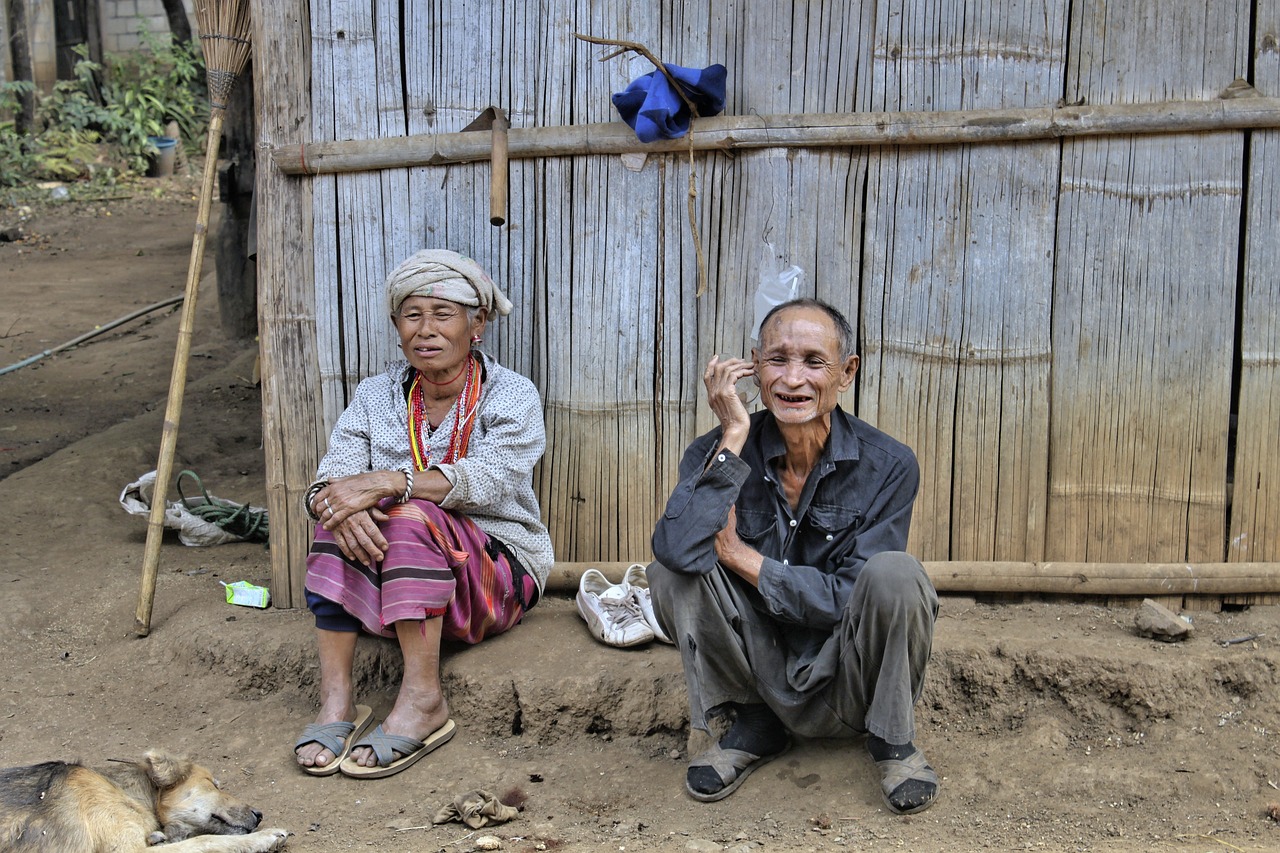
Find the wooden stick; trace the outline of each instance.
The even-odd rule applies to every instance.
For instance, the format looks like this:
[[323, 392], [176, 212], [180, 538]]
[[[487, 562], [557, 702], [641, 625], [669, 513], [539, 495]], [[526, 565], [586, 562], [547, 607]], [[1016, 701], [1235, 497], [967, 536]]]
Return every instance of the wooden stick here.
[[[1122, 563], [934, 561], [923, 563], [938, 592], [973, 593], [1002, 593], [1013, 592], [1091, 595], [1220, 595], [1280, 592], [1280, 563], [1172, 563], [1126, 564]], [[548, 592], [575, 592], [582, 574], [588, 568], [598, 568], [612, 583], [620, 582], [629, 563], [555, 563], [545, 585]]]
[[150, 510], [142, 571], [140, 599], [135, 616], [135, 633], [143, 638], [149, 634], [158, 569], [159, 553], [163, 537], [167, 490], [173, 474], [173, 464], [186, 380], [195, 317], [198, 288], [208, 227], [213, 185], [216, 177], [217, 155], [223, 121], [223, 110], [214, 110], [211, 116], [206, 142], [206, 156], [182, 310], [163, 426], [156, 477]]
[[508, 144], [509, 122], [504, 112], [496, 107], [491, 132], [491, 185], [490, 190], [491, 212], [490, 221], [493, 226], [505, 225], [509, 178], [508, 155]]
[[[1280, 127], [1280, 98], [1259, 97], [1141, 104], [917, 112], [802, 114], [762, 116], [721, 116], [694, 120], [688, 138], [642, 143], [624, 122], [510, 130], [508, 155], [514, 159], [578, 155], [697, 150], [731, 150], [778, 147], [830, 147], [1000, 143], [1079, 136], [1163, 133]], [[271, 155], [284, 174], [325, 174], [417, 166], [435, 166], [485, 160], [490, 158], [490, 140], [483, 135], [460, 132], [358, 140], [345, 140], [278, 146]]]

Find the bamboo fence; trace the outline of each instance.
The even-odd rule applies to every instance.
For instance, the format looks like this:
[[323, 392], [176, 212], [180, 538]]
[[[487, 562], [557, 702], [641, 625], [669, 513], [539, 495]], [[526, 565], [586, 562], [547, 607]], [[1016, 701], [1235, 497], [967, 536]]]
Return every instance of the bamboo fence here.
[[[1227, 562], [1269, 573], [1280, 559], [1280, 246], [1275, 178], [1278, 0], [1171, 0], [1157, 13], [1137, 0], [844, 3], [717, 4], [714, 0], [440, 4], [254, 0], [257, 41], [270, 56], [257, 80], [261, 136], [259, 270], [275, 600], [299, 604], [307, 529], [297, 500], [352, 389], [396, 353], [381, 294], [384, 273], [419, 246], [445, 246], [472, 254], [505, 286], [517, 309], [487, 332], [486, 349], [533, 380], [544, 396], [549, 445], [535, 482], [559, 558], [569, 563], [643, 560], [685, 444], [713, 423], [701, 395], [700, 368], [712, 354], [749, 352], [753, 289], [766, 260], [805, 268], [804, 293], [831, 301], [855, 322], [864, 366], [843, 405], [915, 448], [923, 470], [910, 549], [931, 564], [1200, 566], [1225, 578]], [[707, 252], [708, 293], [694, 297], [697, 269], [686, 204], [690, 140], [641, 147], [614, 115], [608, 96], [652, 67], [632, 56], [604, 62], [574, 31], [637, 41], [670, 63], [730, 68], [726, 114], [698, 121], [692, 137], [699, 183], [694, 222]], [[507, 224], [489, 226], [489, 134], [461, 131], [490, 104], [510, 116]]]

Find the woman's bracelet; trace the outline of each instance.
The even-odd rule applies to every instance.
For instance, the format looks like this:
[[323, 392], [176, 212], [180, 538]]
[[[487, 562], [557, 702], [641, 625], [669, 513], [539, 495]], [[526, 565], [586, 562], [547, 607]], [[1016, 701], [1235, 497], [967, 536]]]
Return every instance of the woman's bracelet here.
[[414, 482], [413, 470], [412, 466], [407, 466], [401, 470], [406, 480], [406, 486], [404, 492], [398, 503], [406, 503], [412, 498], [412, 494]]
[[318, 492], [330, 484], [328, 480], [318, 480], [310, 485], [303, 496], [304, 508], [307, 514], [313, 521], [318, 522], [322, 520], [315, 512], [312, 507], [314, 499]]

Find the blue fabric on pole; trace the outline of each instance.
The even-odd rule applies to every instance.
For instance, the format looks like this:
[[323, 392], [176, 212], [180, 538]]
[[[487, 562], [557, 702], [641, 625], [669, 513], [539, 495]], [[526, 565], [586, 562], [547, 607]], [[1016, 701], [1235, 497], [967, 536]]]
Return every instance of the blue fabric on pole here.
[[[682, 137], [688, 132], [691, 121], [690, 110], [664, 74], [656, 70], [634, 80], [625, 90], [612, 95], [612, 102], [625, 122], [634, 129], [639, 139], [644, 142]], [[680, 84], [686, 96], [694, 105], [700, 117], [712, 116], [721, 112], [725, 105], [727, 71], [724, 65], [716, 64], [699, 70], [667, 64], [666, 68]]]

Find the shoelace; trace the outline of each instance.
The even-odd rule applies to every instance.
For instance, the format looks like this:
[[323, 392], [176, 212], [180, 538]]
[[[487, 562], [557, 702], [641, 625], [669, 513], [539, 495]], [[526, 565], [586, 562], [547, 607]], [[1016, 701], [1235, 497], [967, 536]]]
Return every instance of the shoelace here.
[[621, 598], [599, 596], [602, 608], [612, 621], [615, 628], [620, 629], [625, 629], [637, 623], [647, 624], [642, 611], [633, 591], [629, 591], [627, 595]]

